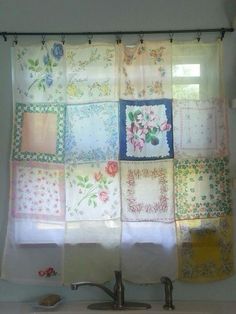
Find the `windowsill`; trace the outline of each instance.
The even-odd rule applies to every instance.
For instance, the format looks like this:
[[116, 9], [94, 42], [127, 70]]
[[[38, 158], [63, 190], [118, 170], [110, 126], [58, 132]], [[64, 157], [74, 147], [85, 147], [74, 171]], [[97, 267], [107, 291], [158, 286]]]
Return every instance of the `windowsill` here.
[[[182, 314], [235, 314], [236, 301], [230, 301], [226, 302], [216, 301], [174, 301], [175, 308], [174, 312]], [[44, 313], [48, 313], [51, 311], [36, 309], [32, 308], [32, 303], [8, 302], [0, 302], [0, 314], [29, 314]], [[74, 301], [72, 302], [67, 302], [57, 307], [57, 309], [53, 310], [53, 313], [69, 314], [75, 314], [79, 313], [84, 314], [88, 313], [91, 314], [93, 313], [96, 314], [96, 311], [87, 309], [87, 305], [98, 301], [84, 302]], [[131, 311], [132, 314], [146, 314], [163, 314], [167, 312], [163, 308], [164, 301], [155, 302], [151, 301], [136, 300], [134, 301], [146, 302], [151, 304], [152, 308], [148, 310], [136, 311]], [[115, 313], [113, 311], [106, 311], [107, 314]]]

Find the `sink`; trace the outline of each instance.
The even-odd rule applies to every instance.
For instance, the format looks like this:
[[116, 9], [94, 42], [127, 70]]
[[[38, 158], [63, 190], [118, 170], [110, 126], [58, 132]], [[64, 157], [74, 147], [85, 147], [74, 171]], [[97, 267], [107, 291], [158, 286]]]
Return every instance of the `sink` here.
[[[125, 306], [129, 307], [128, 311], [126, 308], [117, 311], [125, 312], [128, 314], [165, 314], [169, 313], [178, 314], [213, 314], [226, 313], [219, 311], [219, 306], [216, 305], [212, 306], [191, 302], [186, 304], [181, 302], [175, 302], [175, 310], [170, 311], [163, 309], [163, 303], [151, 303], [152, 308], [146, 308], [147, 303], [141, 303], [142, 308], [140, 310], [140, 302], [138, 308], [136, 302], [127, 302]], [[75, 302], [65, 303], [52, 310], [48, 309], [35, 309], [31, 310], [30, 314], [50, 314], [54, 313], [63, 314], [112, 314], [118, 310], [112, 310], [112, 302], [105, 302], [91, 303], [83, 302], [79, 303]], [[100, 310], [97, 310], [97, 306], [99, 306]]]
[[105, 302], [101, 303], [93, 303], [89, 305], [88, 304], [88, 309], [96, 310], [101, 311], [114, 311], [118, 310], [118, 311], [122, 310], [129, 311], [142, 310], [146, 310], [151, 308], [151, 305], [147, 304], [148, 303], [130, 302], [125, 302], [122, 308], [114, 308], [114, 303], [112, 302]]

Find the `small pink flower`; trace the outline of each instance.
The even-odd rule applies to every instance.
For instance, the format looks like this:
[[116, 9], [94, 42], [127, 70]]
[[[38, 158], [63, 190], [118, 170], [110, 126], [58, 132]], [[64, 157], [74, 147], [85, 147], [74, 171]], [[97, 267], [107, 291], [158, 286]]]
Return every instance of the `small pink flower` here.
[[54, 269], [53, 267], [49, 267], [43, 270], [39, 270], [38, 272], [38, 275], [41, 277], [49, 277], [57, 275], [57, 273]]
[[41, 270], [39, 272], [38, 270], [38, 274], [41, 278], [42, 277], [45, 275], [45, 271]]
[[171, 129], [171, 124], [168, 124], [166, 120], [165, 122], [162, 123], [160, 127], [160, 130], [163, 131], [170, 131]]
[[137, 148], [141, 151], [144, 145], [145, 141], [145, 134], [147, 133], [146, 130], [141, 128], [141, 129], [134, 125], [130, 125], [132, 126], [129, 128], [127, 128], [127, 133], [128, 141], [133, 145], [134, 149], [135, 152]]
[[105, 168], [106, 172], [111, 176], [114, 177], [118, 171], [118, 163], [115, 161], [108, 161], [107, 166]]
[[102, 202], [107, 202], [109, 198], [108, 193], [106, 191], [102, 191], [99, 193], [99, 197]]
[[96, 181], [100, 181], [101, 177], [102, 179], [102, 174], [99, 170], [99, 172], [94, 174], [94, 177]]

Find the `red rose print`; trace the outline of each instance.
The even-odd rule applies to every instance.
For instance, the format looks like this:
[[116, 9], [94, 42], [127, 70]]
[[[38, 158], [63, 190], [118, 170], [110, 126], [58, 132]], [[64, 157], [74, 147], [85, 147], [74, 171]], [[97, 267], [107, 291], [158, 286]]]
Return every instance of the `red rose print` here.
[[106, 172], [111, 176], [114, 177], [118, 171], [118, 163], [115, 161], [108, 161], [107, 166], [105, 168]]

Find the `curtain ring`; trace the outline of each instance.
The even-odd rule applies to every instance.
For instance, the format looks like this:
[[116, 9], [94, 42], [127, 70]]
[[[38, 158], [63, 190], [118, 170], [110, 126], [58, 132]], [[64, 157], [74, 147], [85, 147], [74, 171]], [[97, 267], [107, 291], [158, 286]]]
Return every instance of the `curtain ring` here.
[[121, 35], [117, 35], [116, 38], [116, 42], [118, 46], [119, 43], [120, 45], [122, 41], [121, 40]]
[[169, 38], [171, 44], [173, 42], [173, 38], [174, 34], [172, 31], [170, 34], [169, 32], [169, 36], [170, 40]]
[[45, 37], [46, 37], [43, 33], [42, 36], [42, 42], [41, 40], [43, 47], [45, 43]]
[[18, 38], [16, 34], [14, 36], [13, 44], [15, 47], [18, 43]]
[[139, 34], [140, 43], [143, 44], [144, 40], [143, 41], [144, 34]]
[[6, 32], [2, 32], [1, 34], [5, 42], [7, 42], [7, 33]]
[[223, 28], [221, 31], [221, 35], [220, 40], [223, 41], [225, 34], [225, 30]]
[[91, 45], [93, 36], [91, 33], [90, 35], [86, 36], [88, 37], [88, 41], [89, 45]]
[[201, 38], [201, 32], [199, 30], [197, 33], [197, 41], [200, 42]]
[[61, 41], [64, 46], [65, 43], [65, 34], [61, 34]]

